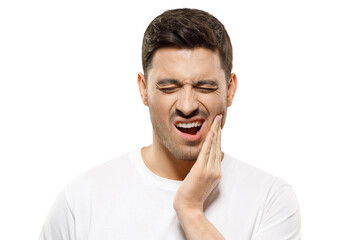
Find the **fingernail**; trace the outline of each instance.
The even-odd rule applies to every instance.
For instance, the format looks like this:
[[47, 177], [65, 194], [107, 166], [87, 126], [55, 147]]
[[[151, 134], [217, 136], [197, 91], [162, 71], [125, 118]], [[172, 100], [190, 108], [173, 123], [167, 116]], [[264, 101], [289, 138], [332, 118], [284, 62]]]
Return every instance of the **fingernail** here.
[[219, 125], [221, 124], [222, 114], [221, 114], [217, 116], [217, 120]]

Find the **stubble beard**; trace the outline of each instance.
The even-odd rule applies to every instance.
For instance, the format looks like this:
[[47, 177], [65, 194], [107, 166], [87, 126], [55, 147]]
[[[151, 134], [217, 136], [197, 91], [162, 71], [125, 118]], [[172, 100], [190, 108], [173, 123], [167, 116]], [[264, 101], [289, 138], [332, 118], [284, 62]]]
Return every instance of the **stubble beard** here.
[[153, 126], [153, 130], [159, 140], [159, 143], [163, 146], [161, 147], [170, 154], [174, 158], [179, 160], [190, 161], [196, 161], [200, 152], [202, 143], [194, 144], [190, 142], [184, 146], [179, 146], [172, 138], [170, 129], [167, 129], [167, 125], [171, 126], [171, 124], [168, 124], [155, 120], [152, 113], [150, 108], [150, 113], [151, 121]]
[[156, 122], [152, 122], [153, 126], [153, 130], [159, 140], [159, 142], [165, 150], [175, 158], [175, 159], [189, 161], [196, 161], [200, 151], [200, 146], [191, 146], [191, 144], [187, 144], [185, 147], [177, 145], [171, 138], [171, 136], [164, 131], [164, 125]]

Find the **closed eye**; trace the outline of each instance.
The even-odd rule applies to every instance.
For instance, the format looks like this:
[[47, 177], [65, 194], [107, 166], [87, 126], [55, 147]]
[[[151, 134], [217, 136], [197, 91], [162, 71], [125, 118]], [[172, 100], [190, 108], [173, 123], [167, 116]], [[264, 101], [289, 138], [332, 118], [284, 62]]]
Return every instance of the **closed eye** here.
[[159, 90], [165, 93], [171, 93], [175, 91], [176, 89], [176, 87], [170, 87], [166, 88], [158, 88]]
[[205, 93], [209, 93], [217, 90], [217, 88], [209, 88], [197, 87], [199, 88], [195, 88], [200, 92]]

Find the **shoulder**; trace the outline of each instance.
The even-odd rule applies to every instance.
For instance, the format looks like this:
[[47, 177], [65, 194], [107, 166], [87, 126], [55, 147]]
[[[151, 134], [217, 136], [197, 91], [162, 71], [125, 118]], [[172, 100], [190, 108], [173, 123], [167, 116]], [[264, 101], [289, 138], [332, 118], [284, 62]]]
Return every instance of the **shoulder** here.
[[287, 198], [291, 198], [295, 200], [289, 202], [296, 202], [296, 198], [292, 186], [282, 179], [269, 173], [244, 162], [229, 155], [225, 154], [222, 166], [223, 178], [225, 184], [232, 186], [245, 191], [256, 199], [261, 200], [265, 205], [270, 203], [268, 202], [275, 196], [284, 196], [280, 199]]
[[258, 168], [251, 165], [241, 160], [235, 158], [225, 153], [222, 165], [222, 170], [224, 174], [224, 177], [230, 178], [234, 181], [247, 182], [253, 184], [263, 184], [267, 183], [278, 184], [282, 185], [283, 184], [287, 184], [282, 179]]
[[239, 199], [237, 202], [241, 202], [253, 207], [256, 211], [256, 223], [254, 229], [254, 239], [272, 239], [278, 235], [277, 239], [290, 239], [300, 239], [300, 212], [297, 198], [293, 189], [289, 184], [280, 178], [250, 165], [240, 160], [234, 158], [228, 155], [225, 155], [222, 166], [224, 182], [222, 184], [223, 188]]
[[79, 175], [72, 180], [66, 185], [64, 190], [66, 194], [70, 199], [74, 197], [80, 197], [84, 195], [92, 194], [93, 192], [100, 191], [108, 186], [109, 187], [113, 185], [113, 184], [122, 183], [132, 175], [134, 170], [133, 164], [136, 159], [139, 150], [134, 150], [114, 159], [101, 164], [100, 165], [90, 169]]

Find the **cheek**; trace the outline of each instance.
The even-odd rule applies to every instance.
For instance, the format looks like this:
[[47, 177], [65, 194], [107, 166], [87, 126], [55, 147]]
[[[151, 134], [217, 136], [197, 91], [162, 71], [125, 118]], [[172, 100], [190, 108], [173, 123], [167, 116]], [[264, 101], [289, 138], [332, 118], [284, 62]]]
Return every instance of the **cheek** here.
[[165, 121], [167, 122], [169, 115], [170, 115], [174, 100], [169, 96], [167, 95], [157, 94], [153, 94], [148, 100], [150, 110], [152, 115], [155, 115], [152, 117], [156, 117], [158, 121]]
[[221, 95], [217, 94], [212, 95], [214, 96], [204, 96], [201, 101], [202, 103], [206, 108], [209, 112], [211, 116], [216, 117], [214, 116], [221, 113], [223, 116], [226, 110], [226, 98]]
[[215, 103], [214, 102], [214, 106], [215, 114], [220, 114], [220, 113], [224, 114], [226, 110], [226, 103], [225, 99], [222, 98], [220, 99]]
[[201, 104], [206, 108], [210, 115], [210, 121], [208, 121], [208, 128], [209, 130], [214, 119], [218, 114], [222, 114], [223, 116], [222, 125], [223, 127], [226, 117], [227, 102], [225, 96], [221, 94], [215, 94], [212, 96], [205, 96], [201, 98]]

